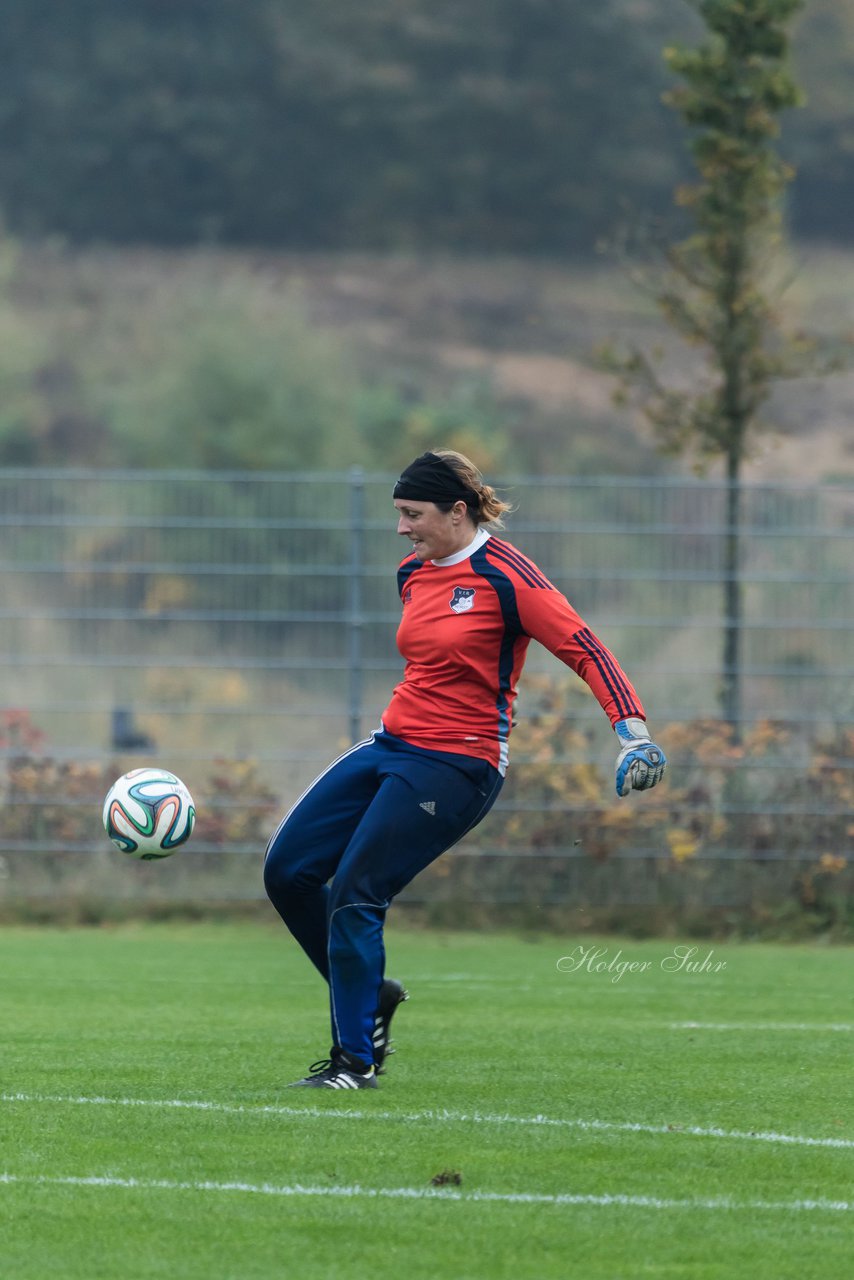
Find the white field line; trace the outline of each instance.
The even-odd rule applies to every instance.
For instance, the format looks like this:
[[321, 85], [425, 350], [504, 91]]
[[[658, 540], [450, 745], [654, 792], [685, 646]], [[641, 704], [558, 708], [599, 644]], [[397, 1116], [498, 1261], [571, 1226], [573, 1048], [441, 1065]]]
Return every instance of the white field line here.
[[675, 1209], [679, 1210], [803, 1212], [810, 1211], [837, 1212], [854, 1212], [854, 1202], [825, 1200], [764, 1201], [760, 1200], [737, 1201], [728, 1197], [677, 1199], [625, 1194], [459, 1192], [452, 1190], [414, 1187], [376, 1188], [353, 1185], [328, 1186], [256, 1184], [240, 1182], [186, 1181], [93, 1175], [89, 1176], [49, 1176], [0, 1173], [0, 1186], [17, 1184], [112, 1189], [239, 1193], [278, 1197], [299, 1197], [431, 1200], [463, 1202], [561, 1206], [632, 1207], [657, 1210]]
[[854, 1024], [844, 1023], [749, 1022], [716, 1023], [706, 1022], [685, 1021], [666, 1024], [673, 1030], [745, 1031], [782, 1031], [811, 1032], [854, 1033]]
[[845, 1150], [854, 1150], [854, 1139], [797, 1135], [763, 1131], [744, 1131], [670, 1123], [658, 1125], [638, 1123], [549, 1117], [541, 1114], [527, 1117], [476, 1112], [464, 1112], [442, 1109], [405, 1112], [327, 1107], [233, 1104], [202, 1100], [111, 1098], [99, 1096], [76, 1096], [0, 1093], [0, 1103], [13, 1104], [105, 1106], [191, 1110], [227, 1115], [256, 1116], [271, 1116], [313, 1120], [329, 1118], [409, 1123], [466, 1123], [478, 1125], [559, 1128], [597, 1133], [618, 1132], [660, 1135], [671, 1137], [683, 1136]]

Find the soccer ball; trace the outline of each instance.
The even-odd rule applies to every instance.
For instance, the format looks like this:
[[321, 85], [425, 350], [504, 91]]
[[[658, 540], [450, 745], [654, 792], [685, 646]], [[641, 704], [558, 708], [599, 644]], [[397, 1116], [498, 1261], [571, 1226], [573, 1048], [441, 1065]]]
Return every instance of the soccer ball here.
[[187, 787], [176, 775], [163, 769], [144, 768], [134, 770], [120, 777], [112, 786], [105, 799], [103, 807], [103, 822], [108, 838], [123, 852], [144, 861], [168, 857], [191, 836], [195, 821], [195, 805]]

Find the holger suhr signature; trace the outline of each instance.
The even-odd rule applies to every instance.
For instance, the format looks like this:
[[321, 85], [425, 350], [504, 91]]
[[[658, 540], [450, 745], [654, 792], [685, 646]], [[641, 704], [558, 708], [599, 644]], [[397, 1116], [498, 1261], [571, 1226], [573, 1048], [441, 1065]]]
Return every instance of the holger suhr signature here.
[[588, 945], [578, 944], [571, 953], [560, 958], [556, 965], [558, 972], [572, 974], [584, 973], [609, 976], [612, 982], [617, 983], [627, 974], [644, 974], [656, 969], [669, 973], [681, 973], [691, 975], [708, 975], [720, 973], [728, 966], [725, 960], [715, 958], [713, 948], [701, 953], [700, 948], [686, 944], [675, 945], [664, 957], [657, 961], [649, 959], [635, 960], [624, 957], [622, 947], [611, 955], [610, 949], [599, 945]]

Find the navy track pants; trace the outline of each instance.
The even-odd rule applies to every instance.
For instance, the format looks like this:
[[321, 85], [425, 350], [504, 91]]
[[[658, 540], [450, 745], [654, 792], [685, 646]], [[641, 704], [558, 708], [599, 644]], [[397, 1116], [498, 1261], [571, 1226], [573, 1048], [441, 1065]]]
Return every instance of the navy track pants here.
[[385, 962], [383, 930], [386, 911], [392, 900], [415, 876], [482, 819], [496, 799], [504, 779], [489, 762], [473, 757], [421, 749], [381, 730], [340, 757], [316, 779], [282, 821], [268, 845], [264, 871], [266, 893], [294, 937], [330, 986], [332, 1042], [367, 1064], [373, 1063], [372, 1033]]

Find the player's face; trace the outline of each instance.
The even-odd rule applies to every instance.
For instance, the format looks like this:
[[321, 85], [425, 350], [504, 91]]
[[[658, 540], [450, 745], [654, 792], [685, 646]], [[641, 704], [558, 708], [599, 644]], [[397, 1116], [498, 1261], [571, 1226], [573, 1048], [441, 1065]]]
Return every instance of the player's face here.
[[434, 503], [397, 498], [394, 503], [399, 516], [397, 532], [411, 541], [415, 553], [421, 561], [440, 559], [453, 554], [470, 543], [474, 535], [473, 522], [468, 518], [465, 503], [459, 502], [447, 513], [440, 510]]

